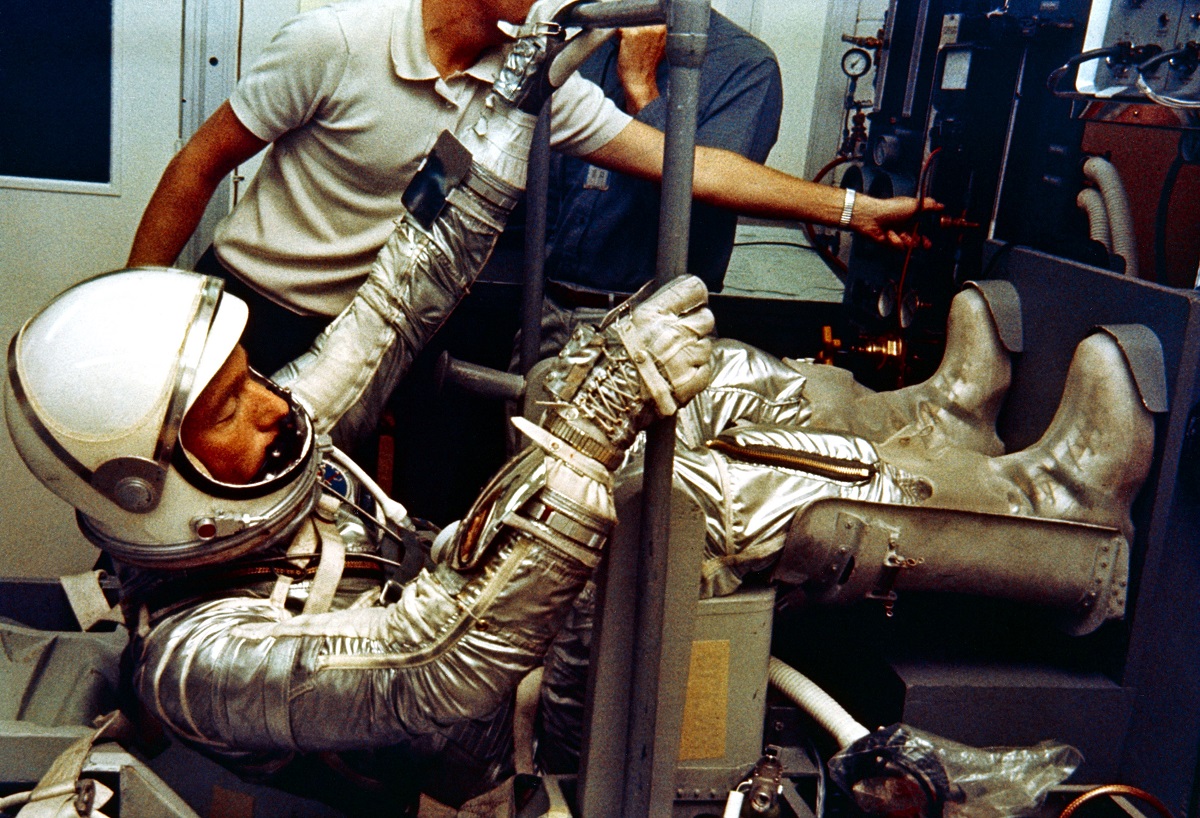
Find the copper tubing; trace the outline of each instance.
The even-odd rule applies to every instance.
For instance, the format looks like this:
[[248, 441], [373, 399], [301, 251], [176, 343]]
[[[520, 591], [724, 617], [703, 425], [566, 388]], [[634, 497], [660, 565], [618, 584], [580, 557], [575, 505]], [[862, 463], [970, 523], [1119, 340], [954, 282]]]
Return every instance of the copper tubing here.
[[1139, 799], [1151, 805], [1165, 818], [1173, 818], [1170, 810], [1156, 797], [1142, 789], [1130, 785], [1116, 784], [1110, 784], [1097, 787], [1075, 798], [1060, 813], [1059, 818], [1070, 818], [1075, 811], [1086, 802], [1096, 797], [1124, 795]]

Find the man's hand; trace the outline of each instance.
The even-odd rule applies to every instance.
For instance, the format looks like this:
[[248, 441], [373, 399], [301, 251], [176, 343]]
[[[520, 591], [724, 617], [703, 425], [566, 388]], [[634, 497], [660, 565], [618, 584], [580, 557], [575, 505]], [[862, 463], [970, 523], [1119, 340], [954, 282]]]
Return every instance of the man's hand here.
[[617, 71], [626, 96], [626, 112], [635, 115], [660, 96], [657, 80], [657, 70], [665, 54], [667, 29], [665, 25], [657, 25], [620, 29]]
[[856, 201], [850, 225], [851, 229], [872, 240], [900, 250], [906, 250], [918, 245], [928, 248], [929, 238], [915, 235], [914, 228], [919, 212], [938, 211], [944, 206], [928, 197], [921, 201], [912, 197], [897, 197], [882, 199], [860, 195]]

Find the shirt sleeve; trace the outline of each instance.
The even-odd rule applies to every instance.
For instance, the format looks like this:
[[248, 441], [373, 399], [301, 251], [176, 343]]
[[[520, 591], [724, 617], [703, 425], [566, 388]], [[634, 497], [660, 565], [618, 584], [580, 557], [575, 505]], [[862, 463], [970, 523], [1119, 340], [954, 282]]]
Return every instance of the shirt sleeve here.
[[772, 55], [767, 58], [740, 64], [727, 75], [706, 106], [697, 127], [697, 144], [734, 151], [756, 162], [764, 162], [778, 136], [782, 106], [782, 82], [778, 65]]
[[283, 26], [250, 69], [239, 82], [230, 99], [231, 106], [240, 121], [258, 138], [271, 142], [310, 119], [337, 86], [347, 63], [348, 51], [346, 40], [334, 12], [327, 6], [294, 18]]
[[[700, 83], [696, 142], [700, 145], [733, 151], [759, 163], [764, 162], [777, 139], [781, 118], [783, 95], [782, 80], [777, 60], [768, 46], [714, 14], [710, 39], [710, 52], [703, 63]], [[665, 130], [668, 108], [665, 92], [637, 113], [637, 119], [659, 130]], [[668, 68], [664, 62], [659, 68], [658, 84], [661, 89], [667, 88]]]
[[617, 107], [614, 102], [606, 97], [600, 87], [574, 73], [552, 96], [551, 135], [551, 146], [573, 156], [586, 156], [611, 141], [628, 125], [632, 118]]

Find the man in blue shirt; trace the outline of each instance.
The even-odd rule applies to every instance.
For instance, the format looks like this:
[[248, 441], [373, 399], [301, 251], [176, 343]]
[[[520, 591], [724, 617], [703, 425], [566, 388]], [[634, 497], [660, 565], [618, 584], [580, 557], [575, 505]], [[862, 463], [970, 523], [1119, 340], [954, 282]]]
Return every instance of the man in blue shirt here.
[[[547, 211], [546, 305], [543, 312], [540, 357], [550, 357], [559, 350], [576, 322], [594, 320], [655, 276], [660, 195], [660, 183], [605, 169], [584, 159], [551, 152]], [[777, 139], [782, 106], [782, 82], [776, 57], [767, 45], [720, 14], [713, 11], [699, 86], [696, 144], [732, 151], [762, 164]], [[664, 57], [666, 38], [665, 25], [623, 29], [582, 64], [579, 74], [600, 86], [607, 96], [634, 118], [659, 130], [666, 129], [668, 64]], [[703, 280], [711, 291], [720, 291], [731, 255], [738, 215], [735, 211], [693, 200], [687, 271]], [[524, 239], [523, 220], [504, 234], [485, 278], [511, 280], [520, 276]]]
[[[584, 159], [553, 154], [549, 195], [547, 280], [596, 289], [631, 293], [654, 276], [659, 214], [659, 184], [596, 167]], [[762, 164], [778, 136], [782, 103], [782, 82], [776, 57], [768, 46], [715, 11], [711, 14], [708, 45], [701, 71], [696, 144], [731, 150]], [[660, 26], [623, 30], [620, 37], [603, 45], [579, 70], [628, 113], [659, 130], [666, 129], [668, 65], [663, 58], [666, 28]], [[698, 202], [694, 203], [688, 260], [689, 272], [703, 279], [711, 291], [720, 291], [733, 246], [737, 213]], [[551, 294], [563, 306], [572, 306], [562, 288]]]

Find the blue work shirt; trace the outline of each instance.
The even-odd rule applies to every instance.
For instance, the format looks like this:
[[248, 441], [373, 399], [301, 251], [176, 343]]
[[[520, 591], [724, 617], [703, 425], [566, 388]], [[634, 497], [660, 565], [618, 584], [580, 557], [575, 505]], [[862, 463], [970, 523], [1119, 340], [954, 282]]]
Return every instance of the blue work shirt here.
[[[552, 153], [549, 184], [546, 278], [594, 289], [629, 293], [655, 277], [659, 210], [659, 185], [599, 168], [584, 160]], [[761, 164], [777, 139], [782, 105], [782, 82], [776, 57], [768, 46], [720, 14], [713, 11], [699, 85], [697, 144], [734, 151]], [[694, 202], [687, 268], [715, 291], [720, 291], [732, 249], [738, 214], [731, 211]], [[602, 45], [582, 66], [579, 73], [598, 84], [620, 107], [625, 108], [625, 95], [617, 71], [617, 38]], [[664, 57], [658, 68], [659, 98], [639, 112], [636, 118], [662, 131], [666, 127], [668, 63]], [[513, 249], [519, 246], [519, 224], [500, 245]]]

